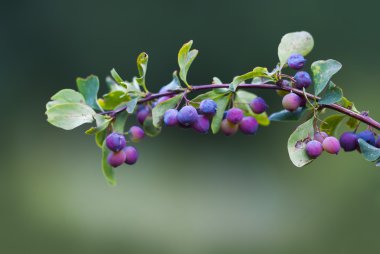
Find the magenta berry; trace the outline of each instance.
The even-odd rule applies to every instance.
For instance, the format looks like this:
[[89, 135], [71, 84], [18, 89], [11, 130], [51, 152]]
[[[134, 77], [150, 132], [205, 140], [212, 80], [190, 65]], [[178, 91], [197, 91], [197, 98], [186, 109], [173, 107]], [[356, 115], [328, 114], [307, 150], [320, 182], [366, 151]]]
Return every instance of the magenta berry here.
[[217, 107], [217, 106], [216, 102], [210, 99], [204, 99], [200, 104], [199, 108], [201, 113], [208, 115], [215, 115]]
[[170, 109], [165, 112], [163, 120], [165, 125], [168, 126], [176, 126], [178, 122], [177, 118], [178, 112], [178, 110], [174, 109]]
[[255, 134], [257, 131], [258, 127], [258, 123], [257, 121], [254, 117], [250, 116], [245, 116], [247, 117], [243, 117], [243, 118], [239, 125], [240, 131], [244, 133], [245, 134]]
[[138, 121], [142, 126], [145, 120], [150, 114], [150, 109], [148, 107], [144, 107], [138, 110], [136, 116]]
[[126, 143], [126, 141], [124, 135], [117, 133], [114, 132], [114, 133], [109, 134], [106, 139], [106, 146], [112, 151], [117, 152], [121, 150], [125, 147]]
[[314, 136], [314, 140], [319, 141], [321, 143], [323, 143], [324, 139], [328, 137], [328, 134], [324, 132], [315, 132]]
[[226, 119], [223, 119], [221, 123], [221, 131], [222, 131], [224, 135], [229, 136], [233, 135], [237, 132], [238, 128], [238, 125], [232, 123]]
[[125, 162], [127, 164], [132, 165], [136, 163], [138, 159], [138, 152], [136, 148], [132, 146], [128, 146], [124, 148], [123, 151], [125, 154], [125, 158], [123, 162]]
[[329, 153], [332, 154], [338, 154], [341, 148], [339, 140], [336, 138], [331, 136], [326, 138], [325, 138], [322, 144], [324, 150]]
[[260, 114], [266, 111], [268, 107], [264, 99], [260, 97], [256, 97], [249, 103], [250, 107], [254, 113], [259, 114]]
[[301, 104], [301, 100], [300, 96], [297, 95], [293, 93], [289, 93], [283, 97], [282, 104], [284, 108], [291, 112], [296, 110]]
[[295, 74], [294, 78], [296, 82], [296, 84], [295, 82], [296, 88], [300, 89], [307, 88], [312, 84], [312, 80], [310, 76], [307, 72], [303, 71], [300, 71]]
[[114, 152], [111, 151], [108, 156], [107, 159], [108, 164], [112, 166], [113, 167], [117, 167], [121, 165], [125, 162], [126, 156], [126, 152], [125, 154], [124, 150], [120, 150], [122, 151]]
[[226, 118], [229, 121], [234, 124], [238, 124], [243, 118], [244, 114], [242, 110], [239, 108], [231, 108], [231, 109], [227, 111]]
[[133, 142], [137, 142], [144, 138], [145, 134], [144, 130], [141, 128], [137, 126], [132, 126], [129, 130], [129, 132], [131, 139]]
[[343, 150], [347, 152], [356, 150], [358, 146], [358, 139], [356, 134], [352, 132], [344, 132], [339, 139], [341, 147], [343, 148]]
[[366, 130], [357, 134], [358, 139], [362, 139], [369, 144], [373, 146], [375, 146], [376, 140], [375, 142], [375, 137], [373, 132], [369, 130]]
[[306, 152], [310, 158], [314, 158], [312, 159], [319, 157], [323, 151], [323, 149], [322, 145], [319, 141], [313, 140], [312, 140], [308, 142], [306, 146]]
[[198, 118], [198, 114], [196, 109], [192, 106], [185, 106], [178, 112], [177, 117], [177, 119], [179, 123], [186, 127], [188, 127], [190, 126], [197, 121]]
[[210, 121], [208, 117], [204, 115], [199, 115], [197, 121], [192, 125], [193, 129], [200, 133], [207, 133], [209, 131], [210, 125]]
[[292, 54], [288, 59], [288, 61], [287, 62], [289, 67], [296, 70], [302, 69], [306, 61], [306, 59], [300, 54]]

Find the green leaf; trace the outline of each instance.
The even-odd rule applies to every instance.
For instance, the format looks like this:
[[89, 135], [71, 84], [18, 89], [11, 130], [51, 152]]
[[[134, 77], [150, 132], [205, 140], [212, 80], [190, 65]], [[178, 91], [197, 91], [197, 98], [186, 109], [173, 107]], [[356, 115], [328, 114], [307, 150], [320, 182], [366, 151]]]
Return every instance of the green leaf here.
[[222, 95], [226, 94], [226, 92], [218, 91], [217, 89], [213, 89], [213, 90], [207, 92], [199, 95], [191, 100], [190, 103], [191, 105], [195, 107], [199, 107], [200, 102], [206, 99], [211, 99], [213, 100], [221, 96]]
[[333, 114], [335, 115], [331, 115], [324, 119], [320, 127], [320, 130], [327, 133], [328, 135], [332, 135], [335, 136], [338, 128], [345, 118], [345, 115], [339, 114]]
[[122, 111], [124, 112], [120, 112], [117, 116], [114, 123], [113, 124], [113, 131], [116, 132], [120, 133], [124, 133], [124, 131], [125, 125], [129, 115], [127, 111]]
[[112, 120], [110, 117], [98, 114], [97, 113], [94, 117], [95, 120], [97, 125], [96, 127], [92, 127], [85, 132], [85, 133], [90, 135], [95, 134], [104, 130], [108, 127]]
[[90, 106], [95, 109], [100, 109], [99, 105], [97, 103], [97, 96], [99, 88], [99, 80], [97, 76], [91, 75], [86, 78], [77, 78], [76, 82], [79, 92], [84, 96], [86, 103]]
[[326, 91], [326, 92], [318, 102], [318, 104], [323, 105], [327, 105], [332, 104], [338, 102], [342, 99], [343, 95], [343, 92], [341, 88], [337, 86], [332, 82], [330, 81], [329, 85]]
[[148, 136], [153, 137], [157, 136], [161, 131], [161, 128], [158, 128], [153, 125], [153, 120], [150, 116], [146, 118], [143, 124], [143, 128], [145, 132]]
[[297, 53], [302, 55], [304, 56], [308, 54], [312, 49], [314, 45], [314, 41], [312, 36], [308, 32], [302, 31], [301, 32], [297, 32], [289, 33], [283, 36], [280, 43], [278, 47], [278, 55], [280, 62], [281, 67], [285, 65], [287, 61], [291, 54]]
[[110, 152], [106, 145], [106, 143], [104, 140], [102, 147], [102, 171], [104, 176], [107, 181], [111, 186], [115, 186], [116, 185], [116, 181], [114, 177], [114, 171], [112, 167], [108, 164], [107, 159], [108, 156]]
[[313, 137], [314, 133], [313, 123], [314, 119], [312, 118], [307, 121], [301, 125], [297, 127], [297, 129], [293, 132], [289, 138], [288, 143], [288, 150], [289, 156], [294, 165], [298, 167], [301, 167], [310, 163], [314, 160], [307, 155], [306, 150], [306, 144], [310, 137]]
[[130, 114], [132, 114], [134, 111], [137, 105], [138, 101], [141, 98], [139, 97], [134, 97], [136, 98], [132, 98], [127, 102], [122, 103], [118, 105], [115, 109], [115, 110], [123, 107], [126, 107], [126, 111]]
[[174, 71], [173, 76], [173, 80], [168, 84], [162, 87], [161, 89], [165, 91], [174, 91], [182, 89], [179, 79], [177, 75], [177, 71]]
[[192, 40], [187, 43], [184, 44], [179, 51], [178, 56], [178, 63], [180, 68], [180, 72], [179, 75], [181, 79], [188, 87], [190, 86], [187, 81], [187, 74], [190, 67], [192, 63], [196, 57], [199, 51], [195, 49], [191, 50], [190, 50], [192, 46], [193, 42]]
[[269, 120], [272, 121], [296, 121], [300, 119], [304, 114], [306, 111], [306, 109], [304, 108], [299, 108], [295, 111], [293, 112], [287, 111], [289, 110], [284, 110], [274, 113], [269, 116]]
[[103, 99], [101, 99], [98, 101], [101, 107], [106, 110], [112, 110], [114, 109], [121, 104], [125, 102], [127, 102], [131, 100], [131, 98], [128, 93], [125, 92], [120, 90], [115, 90], [103, 96]]
[[162, 119], [166, 111], [169, 109], [176, 107], [179, 101], [183, 98], [183, 94], [179, 94], [167, 100], [157, 104], [153, 109], [152, 111], [153, 125], [158, 128], [161, 127], [162, 123]]
[[87, 105], [80, 103], [65, 103], [63, 104], [59, 104], [52, 107], [47, 110], [46, 113], [48, 117], [47, 121], [55, 126], [66, 130], [70, 130], [75, 128], [85, 123], [89, 123], [93, 122], [96, 112], [92, 108]]
[[51, 100], [63, 103], [85, 103], [85, 99], [82, 94], [74, 90], [70, 89], [65, 89], [61, 90], [51, 97]]
[[351, 117], [347, 120], [346, 124], [349, 128], [354, 129], [359, 125], [360, 121], [352, 117]]
[[340, 105], [357, 113], [360, 113], [356, 108], [353, 102], [349, 101], [346, 97], [342, 97], [342, 99], [337, 103]]
[[138, 79], [137, 77], [136, 79], [137, 83], [143, 88], [145, 92], [148, 92], [145, 82], [146, 72], [147, 72], [148, 56], [149, 55], [144, 52], [140, 54], [137, 59], [137, 64], [139, 75]]
[[227, 93], [229, 94], [223, 94], [218, 97], [214, 98], [215, 103], [216, 101], [217, 107], [216, 113], [214, 116], [212, 120], [211, 127], [212, 131], [214, 134], [218, 133], [225, 110], [229, 102], [231, 95], [231, 94]]
[[313, 75], [314, 87], [315, 91], [315, 95], [319, 95], [325, 88], [333, 75], [337, 73], [342, 67], [341, 63], [335, 60], [331, 59], [327, 60], [320, 60], [312, 63], [311, 68]]
[[235, 77], [230, 85], [230, 90], [235, 92], [238, 85], [245, 81], [249, 79], [252, 79], [256, 77], [263, 77], [270, 78], [269, 74], [268, 76], [268, 72], [267, 68], [261, 67], [255, 67], [252, 71], [242, 75]]
[[104, 140], [105, 140], [107, 133], [107, 129], [103, 130], [99, 132], [98, 131], [95, 135], [95, 141], [98, 147], [102, 148]]
[[114, 68], [111, 70], [111, 75], [116, 82], [118, 83], [122, 83], [123, 81], [123, 80]]
[[249, 104], [253, 99], [257, 97], [255, 94], [242, 90], [240, 90], [236, 92], [235, 102], [236, 106], [243, 110], [246, 114], [247, 115], [252, 116], [257, 120], [260, 125], [264, 126], [268, 126], [270, 123], [267, 113], [255, 114], [251, 109], [249, 105]]
[[358, 142], [360, 146], [360, 150], [365, 159], [372, 162], [377, 160], [380, 159], [380, 149], [369, 144], [365, 141], [363, 139], [359, 139]]

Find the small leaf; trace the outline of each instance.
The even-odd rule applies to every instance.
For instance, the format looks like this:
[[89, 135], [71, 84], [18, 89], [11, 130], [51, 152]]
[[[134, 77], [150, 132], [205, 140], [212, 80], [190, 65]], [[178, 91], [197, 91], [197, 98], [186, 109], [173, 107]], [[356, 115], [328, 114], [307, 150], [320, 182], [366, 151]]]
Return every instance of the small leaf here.
[[132, 114], [134, 111], [137, 105], [138, 101], [141, 98], [139, 97], [134, 97], [136, 98], [132, 98], [127, 102], [122, 103], [118, 105], [115, 109], [116, 110], [120, 108], [126, 107], [126, 111], [130, 114]]
[[137, 77], [136, 79], [137, 83], [143, 88], [145, 92], [148, 92], [145, 82], [146, 72], [147, 72], [148, 56], [149, 55], [144, 52], [140, 54], [137, 59], [137, 64], [139, 75], [138, 79]]
[[98, 131], [95, 135], [95, 141], [98, 147], [102, 148], [104, 140], [105, 140], [107, 132], [107, 129], [104, 130], [99, 132]]
[[192, 40], [187, 43], [185, 43], [179, 51], [178, 56], [178, 62], [180, 69], [180, 71], [179, 75], [181, 79], [188, 87], [190, 86], [187, 81], [187, 74], [190, 67], [192, 63], [198, 54], [198, 50], [192, 49], [194, 50], [190, 50], [192, 46], [193, 42]]
[[131, 98], [128, 93], [120, 90], [115, 90], [103, 96], [103, 99], [98, 100], [98, 102], [103, 109], [108, 110], [112, 110], [121, 104], [125, 102], [127, 102], [131, 100]]
[[236, 106], [243, 110], [247, 115], [252, 116], [257, 120], [260, 125], [264, 126], [268, 126], [270, 123], [269, 119], [266, 112], [259, 114], [255, 114], [251, 109], [249, 105], [249, 104], [253, 99], [257, 97], [255, 94], [242, 90], [240, 90], [236, 92], [235, 102]]
[[369, 144], [365, 141], [363, 139], [359, 139], [358, 142], [360, 146], [360, 150], [365, 159], [372, 162], [378, 160], [380, 157], [380, 149]]
[[324, 119], [320, 127], [320, 130], [327, 133], [328, 135], [332, 135], [335, 136], [338, 128], [342, 122], [345, 118], [345, 115], [339, 114], [333, 114], [335, 115], [331, 115]]
[[314, 119], [312, 118], [307, 121], [301, 125], [297, 127], [297, 129], [293, 132], [289, 138], [288, 143], [288, 150], [289, 156], [294, 165], [298, 167], [301, 167], [310, 163], [314, 160], [307, 155], [306, 150], [306, 144], [309, 138], [314, 136], [314, 132], [313, 123]]
[[223, 94], [218, 97], [214, 98], [215, 103], [216, 101], [217, 107], [216, 113], [214, 116], [212, 120], [211, 127], [212, 131], [214, 134], [218, 133], [225, 110], [229, 102], [231, 94], [227, 93], [229, 94]]
[[153, 109], [152, 111], [153, 125], [158, 128], [161, 127], [162, 123], [162, 119], [166, 111], [169, 109], [176, 107], [179, 101], [183, 98], [183, 94], [179, 94], [167, 100], [157, 104]]
[[325, 88], [333, 75], [337, 73], [342, 67], [341, 63], [335, 60], [331, 59], [327, 60], [320, 60], [312, 63], [311, 68], [311, 69], [313, 73], [313, 79], [314, 83], [315, 95], [319, 95]]
[[94, 115], [94, 117], [95, 120], [97, 125], [96, 127], [92, 127], [85, 132], [87, 134], [92, 135], [90, 134], [95, 134], [104, 130], [108, 127], [112, 120], [112, 118], [103, 115], [98, 114]]
[[113, 124], [113, 131], [116, 132], [120, 133], [124, 133], [124, 131], [125, 125], [129, 115], [127, 111], [123, 111], [118, 114], [114, 123]]
[[158, 128], [153, 125], [153, 120], [150, 116], [146, 118], [143, 124], [143, 128], [145, 132], [148, 136], [153, 137], [157, 136], [161, 131], [161, 128]]
[[111, 70], [111, 75], [116, 82], [118, 83], [122, 83], [123, 81], [123, 80], [114, 68]]
[[255, 67], [252, 71], [242, 75], [235, 77], [230, 85], [230, 89], [231, 91], [235, 91], [239, 84], [249, 79], [252, 79], [256, 77], [261, 77], [270, 78], [269, 74], [268, 76], [268, 72], [267, 68], [261, 67]]
[[115, 186], [116, 185], [116, 181], [114, 177], [114, 172], [112, 167], [108, 164], [107, 159], [108, 155], [110, 152], [106, 145], [106, 143], [104, 140], [102, 147], [102, 171], [104, 176], [107, 181], [111, 186]]
[[298, 120], [303, 116], [306, 111], [306, 109], [304, 108], [298, 108], [296, 111], [292, 112], [291, 112], [287, 110], [282, 110], [278, 112], [274, 113], [269, 116], [269, 120], [272, 121], [296, 121]]
[[291, 54], [296, 53], [300, 54], [304, 56], [308, 54], [312, 49], [314, 45], [314, 41], [312, 36], [308, 32], [302, 31], [301, 32], [297, 32], [289, 33], [283, 36], [280, 43], [278, 47], [278, 55], [280, 62], [281, 67], [285, 65], [287, 61]]
[[77, 78], [76, 82], [77, 84], [78, 89], [83, 96], [84, 96], [86, 103], [90, 106], [95, 109], [100, 109], [99, 105], [97, 103], [97, 96], [99, 88], [99, 80], [97, 76], [91, 75], [86, 78]]
[[173, 80], [168, 84], [162, 87], [160, 91], [162, 90], [165, 91], [174, 91], [182, 89], [179, 79], [177, 75], [177, 71], [176, 70], [173, 74]]
[[93, 122], [94, 118], [95, 112], [92, 108], [87, 105], [80, 103], [65, 103], [63, 104], [59, 104], [52, 107], [47, 110], [46, 113], [48, 117], [47, 121], [55, 126], [66, 130], [70, 130], [75, 128], [85, 123], [89, 123]]
[[360, 113], [356, 108], [353, 102], [349, 101], [346, 97], [342, 97], [342, 99], [337, 103], [340, 105], [357, 113]]
[[338, 102], [342, 99], [343, 95], [343, 93], [342, 89], [337, 86], [332, 82], [330, 81], [329, 85], [326, 91], [326, 92], [318, 102], [318, 104], [323, 105], [327, 105], [332, 104]]

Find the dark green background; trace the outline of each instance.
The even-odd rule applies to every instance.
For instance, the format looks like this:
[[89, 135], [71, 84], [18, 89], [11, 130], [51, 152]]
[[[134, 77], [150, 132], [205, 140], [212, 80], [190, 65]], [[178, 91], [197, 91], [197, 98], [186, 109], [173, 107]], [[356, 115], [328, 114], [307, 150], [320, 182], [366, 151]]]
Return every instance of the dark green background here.
[[[177, 51], [184, 42], [193, 39], [200, 52], [190, 71], [189, 80], [194, 84], [206, 84], [214, 75], [227, 82], [234, 76], [248, 71], [257, 66], [273, 67], [277, 61], [277, 47], [282, 34], [305, 29], [314, 35], [315, 49], [308, 57], [309, 61], [332, 58], [341, 61], [344, 67], [334, 80], [344, 88], [346, 96], [355, 101], [360, 110], [369, 110], [374, 118], [380, 119], [379, 94], [380, 38], [378, 13], [379, 3], [372, 1], [188, 1], [2, 1], [0, 9], [0, 73], [2, 120], [0, 187], [0, 253], [289, 253], [378, 253], [380, 249], [380, 171], [371, 164], [364, 161], [359, 154], [325, 155], [304, 169], [295, 168], [288, 159], [286, 145], [288, 137], [296, 125], [291, 123], [273, 123], [269, 128], [261, 128], [257, 136], [250, 137], [239, 135], [232, 137], [201, 135], [178, 129], [165, 129], [160, 137], [144, 140], [138, 147], [141, 157], [136, 166], [117, 169], [118, 187], [107, 187], [100, 170], [100, 153], [92, 138], [83, 134], [83, 128], [68, 132], [50, 126], [45, 120], [44, 107], [50, 96], [60, 89], [75, 87], [75, 77], [97, 73], [102, 81], [114, 66], [123, 77], [130, 78], [137, 73], [134, 59], [142, 50], [150, 54], [147, 83], [153, 92], [171, 80], [171, 72], [177, 68]], [[267, 91], [258, 93], [270, 102], [270, 111], [280, 110], [280, 98]]]

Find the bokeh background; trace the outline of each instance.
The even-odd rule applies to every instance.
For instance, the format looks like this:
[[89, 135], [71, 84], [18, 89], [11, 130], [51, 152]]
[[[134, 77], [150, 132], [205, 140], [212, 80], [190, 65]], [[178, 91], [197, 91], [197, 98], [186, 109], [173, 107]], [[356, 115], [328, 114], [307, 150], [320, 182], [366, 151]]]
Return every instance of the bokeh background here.
[[[233, 76], [244, 73], [255, 66], [275, 67], [277, 59], [277, 47], [282, 34], [300, 30], [310, 31], [315, 39], [315, 50], [308, 56], [309, 64], [314, 60], [333, 58], [343, 63], [343, 69], [334, 79], [361, 110], [369, 110], [374, 118], [380, 119], [379, 94], [380, 38], [378, 12], [380, 2], [363, 0], [359, 2], [322, 0], [308, 1], [118, 1], [114, 0], [102, 1], [0, 1], [0, 77], [2, 114], [1, 118], [0, 223], [0, 253], [245, 253], [378, 253], [380, 249], [380, 171], [355, 153], [336, 156], [325, 155], [309, 166], [301, 169], [294, 167], [288, 158], [286, 146], [288, 137], [297, 125], [292, 123], [273, 123], [269, 128], [261, 128], [257, 136], [249, 137], [240, 134], [233, 137], [202, 135], [180, 129], [165, 129], [159, 137], [145, 140], [137, 146], [141, 156], [137, 166], [117, 168], [118, 186], [107, 186], [100, 169], [100, 153], [92, 137], [83, 134], [85, 127], [69, 132], [49, 126], [44, 117], [45, 104], [56, 91], [65, 88], [75, 88], [75, 77], [96, 74], [103, 80], [114, 66], [123, 77], [130, 79], [136, 73], [135, 58], [142, 50], [150, 54], [147, 82], [153, 92], [170, 81], [172, 71], [177, 69], [177, 51], [184, 42], [193, 39], [200, 54], [191, 68], [189, 79], [193, 84], [206, 84], [214, 75], [228, 82]], [[270, 92], [262, 91], [261, 95], [270, 102], [271, 112], [280, 109], [280, 98]]]

